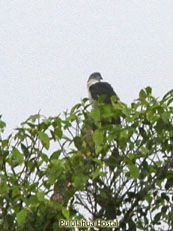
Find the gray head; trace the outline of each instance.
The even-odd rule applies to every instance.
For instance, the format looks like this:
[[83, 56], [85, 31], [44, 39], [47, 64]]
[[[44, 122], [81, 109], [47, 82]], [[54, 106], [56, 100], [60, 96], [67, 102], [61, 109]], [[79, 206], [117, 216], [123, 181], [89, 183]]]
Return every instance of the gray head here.
[[88, 82], [91, 80], [97, 80], [99, 82], [103, 79], [100, 73], [99, 72], [96, 72], [92, 73], [89, 77]]

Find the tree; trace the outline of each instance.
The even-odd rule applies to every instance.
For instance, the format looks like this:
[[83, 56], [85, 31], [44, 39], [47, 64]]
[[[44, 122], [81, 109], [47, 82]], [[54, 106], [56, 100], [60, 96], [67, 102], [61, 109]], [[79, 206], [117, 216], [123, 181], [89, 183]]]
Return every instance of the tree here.
[[[79, 228], [82, 230], [173, 230], [173, 122], [173, 109], [172, 105], [173, 97], [173, 91], [168, 92], [160, 101], [152, 96], [151, 87], [140, 91], [139, 98], [129, 106], [123, 103], [116, 103], [112, 98], [112, 105], [105, 105], [101, 98], [95, 107], [91, 110], [87, 99], [83, 99], [81, 103], [74, 106], [71, 111], [55, 117], [47, 118], [39, 114], [31, 116], [12, 134], [7, 138], [3, 138], [3, 132], [6, 124], [0, 119], [1, 138], [0, 143], [0, 230], [6, 231], [11, 230], [45, 231], [68, 230], [64, 227], [59, 227], [59, 219], [70, 220], [95, 220], [99, 219], [106, 220], [119, 220], [119, 227], [113, 229], [109, 227], [105, 228], [98, 227], [88, 228]], [[120, 119], [121, 124], [112, 124], [113, 118]]]

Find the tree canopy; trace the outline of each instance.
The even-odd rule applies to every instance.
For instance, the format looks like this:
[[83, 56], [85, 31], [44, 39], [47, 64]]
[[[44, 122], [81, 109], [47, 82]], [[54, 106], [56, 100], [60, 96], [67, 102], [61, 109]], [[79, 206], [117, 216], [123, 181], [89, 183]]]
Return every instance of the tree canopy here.
[[173, 230], [173, 105], [173, 91], [168, 92], [161, 100], [154, 98], [150, 86], [140, 91], [139, 97], [129, 106], [112, 98], [112, 105], [104, 104], [101, 97], [92, 110], [87, 99], [83, 100], [69, 111], [55, 117], [48, 117], [38, 114], [32, 115], [25, 121], [11, 134], [6, 138], [2, 135], [5, 128], [5, 122], [0, 118], [0, 129], [1, 133], [0, 142], [0, 230], [19, 231], [50, 231], [69, 230], [65, 227], [59, 227], [59, 219], [70, 220], [119, 220], [119, 227], [114, 229], [106, 227], [79, 228], [82, 230]]

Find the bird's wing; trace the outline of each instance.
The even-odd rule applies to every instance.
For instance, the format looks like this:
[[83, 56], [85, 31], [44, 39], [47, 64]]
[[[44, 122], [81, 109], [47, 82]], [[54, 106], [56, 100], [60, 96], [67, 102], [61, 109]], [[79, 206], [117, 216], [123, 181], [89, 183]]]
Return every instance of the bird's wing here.
[[111, 103], [111, 96], [116, 96], [117, 100], [119, 100], [119, 98], [115, 92], [114, 91], [110, 84], [105, 82], [100, 82], [96, 83], [90, 86], [89, 90], [91, 95], [92, 99], [96, 100], [100, 95], [105, 95], [106, 97], [104, 101], [106, 103]]

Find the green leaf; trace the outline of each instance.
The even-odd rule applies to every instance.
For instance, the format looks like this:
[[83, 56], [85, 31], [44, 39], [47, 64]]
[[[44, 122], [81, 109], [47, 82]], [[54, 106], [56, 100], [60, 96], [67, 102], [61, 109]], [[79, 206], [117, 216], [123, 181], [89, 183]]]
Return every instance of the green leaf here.
[[55, 128], [55, 134], [60, 140], [62, 137], [63, 133], [61, 127], [57, 128]]
[[49, 160], [48, 156], [46, 154], [42, 153], [41, 152], [41, 157], [43, 161], [48, 162]]
[[100, 145], [103, 143], [104, 133], [104, 131], [98, 129], [94, 131], [93, 136], [93, 137], [95, 144], [99, 146]]
[[83, 98], [82, 101], [84, 104], [90, 100], [87, 98]]
[[19, 151], [18, 149], [14, 147], [13, 151], [12, 152], [12, 158], [11, 158], [14, 164], [15, 165], [19, 165], [23, 164], [23, 156]]
[[41, 116], [40, 114], [34, 114], [36, 115], [31, 115], [27, 120], [21, 123], [21, 125], [29, 124], [27, 125], [31, 126], [30, 125], [29, 121], [35, 122], [38, 118], [39, 120]]
[[134, 159], [135, 155], [136, 154], [131, 153], [129, 154], [128, 155], [129, 159], [132, 160]]
[[130, 116], [131, 110], [130, 108], [126, 107], [125, 106], [122, 110], [123, 114], [127, 116], [128, 118]]
[[128, 166], [131, 176], [135, 179], [137, 179], [139, 176], [139, 170], [137, 166], [133, 164], [129, 164]]
[[102, 151], [103, 147], [104, 146], [97, 146], [96, 149], [96, 154], [98, 154]]
[[156, 214], [154, 218], [154, 223], [157, 224], [160, 220], [161, 214], [162, 216], [161, 212], [160, 212]]
[[6, 123], [4, 122], [0, 119], [0, 130], [3, 131], [4, 131], [5, 126], [6, 128]]
[[93, 180], [99, 176], [100, 174], [100, 168], [97, 168], [94, 173], [92, 178]]
[[35, 122], [38, 118], [39, 120], [41, 116], [38, 112], [38, 114], [32, 115], [28, 118], [28, 120], [32, 120], [32, 122]]
[[84, 186], [84, 185], [88, 179], [88, 177], [83, 175], [79, 175], [81, 176], [75, 176], [74, 179], [74, 183], [73, 183], [75, 188], [79, 190], [83, 190]]
[[121, 130], [120, 134], [120, 138], [122, 138], [127, 139], [128, 137], [128, 130], [124, 129], [125, 130]]
[[37, 197], [39, 201], [44, 201], [44, 193], [42, 192], [37, 192]]
[[6, 182], [7, 182], [7, 179], [4, 179], [4, 182], [0, 182], [0, 194], [2, 195], [7, 193], [10, 189]]
[[62, 208], [62, 212], [65, 218], [68, 219], [70, 218], [70, 213], [68, 209], [64, 208]]
[[101, 113], [99, 108], [97, 107], [95, 107], [92, 111], [92, 116], [95, 122], [100, 121], [101, 117]]
[[7, 147], [9, 143], [9, 140], [7, 139], [3, 140], [2, 141], [2, 145], [3, 147]]
[[106, 104], [105, 104], [103, 108], [103, 114], [104, 118], [109, 118], [114, 115], [113, 112], [112, 108], [113, 110], [112, 105]]
[[147, 95], [151, 95], [152, 90], [151, 87], [147, 86], [149, 87], [146, 87], [146, 89]]
[[38, 133], [42, 144], [48, 151], [49, 148], [50, 140], [47, 134], [43, 132], [39, 131], [41, 132]]
[[80, 105], [82, 104], [77, 104], [74, 106], [73, 107], [71, 110], [71, 113], [73, 113], [82, 106]]
[[170, 113], [168, 112], [164, 112], [161, 114], [161, 118], [162, 118], [164, 122], [168, 123], [169, 121]]
[[79, 151], [82, 145], [82, 141], [80, 136], [76, 136], [76, 138], [75, 136], [73, 140], [76, 147], [77, 149], [78, 147]]
[[62, 152], [62, 150], [58, 150], [58, 151], [53, 152], [50, 158], [52, 159], [50, 160], [56, 159], [60, 158], [59, 157]]
[[172, 102], [173, 98], [173, 90], [171, 90], [165, 94], [163, 98], [163, 101], [165, 101], [169, 99], [171, 100], [169, 102], [168, 100], [168, 104], [169, 106], [170, 102]]
[[27, 215], [27, 211], [25, 209], [21, 210], [21, 211], [17, 213], [17, 221], [19, 226], [21, 226], [25, 224], [25, 222]]
[[144, 90], [142, 89], [139, 94], [140, 98], [141, 99], [145, 99], [146, 98], [146, 94]]

